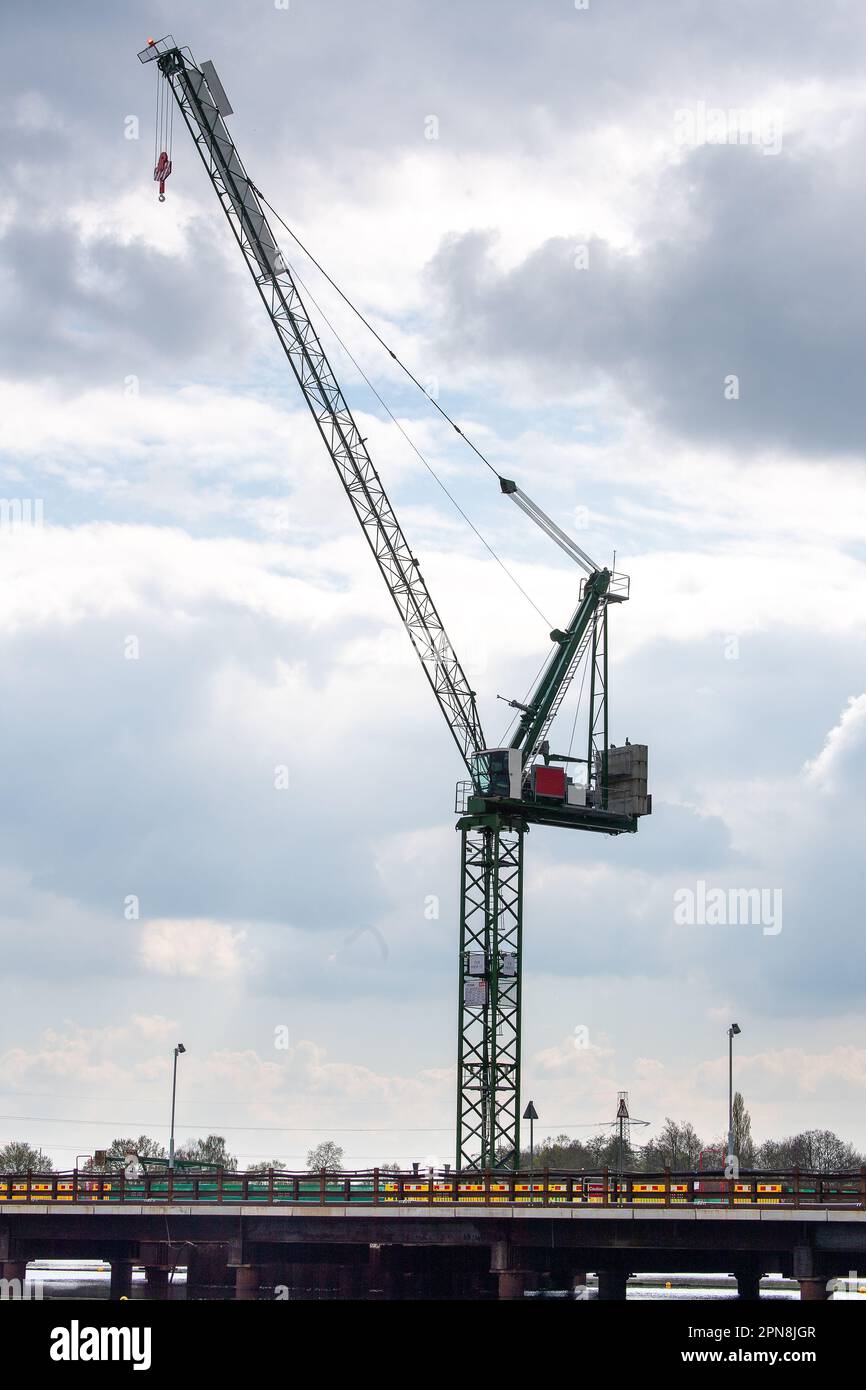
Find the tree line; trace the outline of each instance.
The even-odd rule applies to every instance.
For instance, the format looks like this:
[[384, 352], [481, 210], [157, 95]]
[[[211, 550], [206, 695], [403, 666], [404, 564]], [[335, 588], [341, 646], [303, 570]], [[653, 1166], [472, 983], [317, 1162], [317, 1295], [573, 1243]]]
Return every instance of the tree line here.
[[[639, 1147], [624, 1140], [621, 1150], [618, 1132], [610, 1131], [581, 1140], [563, 1134], [543, 1140], [535, 1149], [534, 1164], [541, 1168], [576, 1170], [620, 1169], [635, 1172], [718, 1170], [725, 1168], [728, 1136], [703, 1140], [689, 1121], [679, 1122], [667, 1117], [658, 1135]], [[751, 1119], [741, 1093], [736, 1092], [733, 1105], [733, 1128], [734, 1148], [741, 1170], [766, 1171], [799, 1169], [818, 1173], [851, 1172], [866, 1164], [866, 1156], [832, 1131], [824, 1129], [807, 1130], [779, 1139], [767, 1139], [757, 1144], [752, 1136]], [[529, 1167], [530, 1154], [528, 1148], [521, 1153], [521, 1167]]]
[[[521, 1150], [520, 1167], [528, 1170], [531, 1158], [536, 1169], [597, 1171], [603, 1169], [642, 1172], [720, 1170], [725, 1164], [727, 1137], [703, 1140], [690, 1122], [679, 1122], [667, 1117], [658, 1135], [640, 1147], [619, 1139], [618, 1133], [609, 1131], [579, 1140], [564, 1134], [543, 1139], [531, 1156], [528, 1148]], [[742, 1170], [770, 1171], [795, 1169], [816, 1173], [851, 1172], [866, 1164], [866, 1156], [830, 1130], [812, 1129], [780, 1139], [753, 1140], [750, 1116], [740, 1092], [735, 1093], [733, 1110], [734, 1148]], [[146, 1167], [157, 1171], [169, 1165], [165, 1148], [147, 1135], [115, 1138], [105, 1149], [105, 1164], [96, 1165], [92, 1158], [85, 1167], [90, 1171], [115, 1169], [129, 1152], [152, 1161]], [[223, 1136], [211, 1135], [191, 1140], [176, 1149], [175, 1158], [186, 1166], [216, 1167], [237, 1172], [237, 1157], [229, 1151]], [[51, 1158], [27, 1142], [19, 1141], [0, 1146], [0, 1173], [52, 1172]], [[343, 1171], [344, 1149], [334, 1141], [328, 1139], [308, 1151], [304, 1168], [311, 1173]], [[287, 1170], [291, 1167], [280, 1157], [246, 1166], [248, 1173]], [[403, 1171], [398, 1163], [384, 1162], [378, 1166], [382, 1173]]]
[[[105, 1147], [105, 1162], [89, 1158], [81, 1171], [96, 1172], [116, 1170], [130, 1152], [147, 1161], [147, 1168], [152, 1171], [168, 1170], [168, 1153], [163, 1145], [145, 1134], [133, 1137], [118, 1137]], [[219, 1168], [229, 1172], [238, 1172], [238, 1158], [229, 1151], [224, 1136], [209, 1135], [189, 1141], [175, 1149], [175, 1159], [186, 1167]], [[0, 1173], [52, 1172], [55, 1168], [50, 1157], [38, 1148], [25, 1141], [12, 1141], [0, 1146]], [[325, 1141], [308, 1152], [306, 1163], [306, 1171], [318, 1173], [324, 1168], [328, 1171], [342, 1171], [344, 1150], [332, 1141]], [[247, 1166], [243, 1171], [254, 1173], [288, 1169], [286, 1162], [280, 1158], [273, 1159]], [[383, 1172], [387, 1167], [399, 1171], [397, 1165], [383, 1165]]]

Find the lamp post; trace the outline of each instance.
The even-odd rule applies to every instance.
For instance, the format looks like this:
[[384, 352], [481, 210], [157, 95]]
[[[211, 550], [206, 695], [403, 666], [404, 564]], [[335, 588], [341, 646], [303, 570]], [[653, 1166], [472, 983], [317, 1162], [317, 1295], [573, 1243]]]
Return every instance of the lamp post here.
[[529, 1121], [530, 1127], [530, 1159], [529, 1182], [529, 1195], [530, 1205], [534, 1200], [534, 1187], [533, 1180], [534, 1158], [534, 1122], [538, 1117], [537, 1112], [532, 1101], [529, 1102], [523, 1114], [523, 1118]]
[[742, 1033], [738, 1023], [732, 1023], [728, 1030], [729, 1046], [729, 1113], [727, 1167], [732, 1170], [735, 1158], [734, 1149], [733, 1106], [733, 1037]]
[[169, 1169], [173, 1171], [175, 1166], [175, 1160], [174, 1156], [175, 1148], [174, 1134], [175, 1130], [175, 1115], [177, 1068], [178, 1056], [186, 1051], [185, 1046], [179, 1042], [174, 1049], [172, 1095], [169, 1158]]

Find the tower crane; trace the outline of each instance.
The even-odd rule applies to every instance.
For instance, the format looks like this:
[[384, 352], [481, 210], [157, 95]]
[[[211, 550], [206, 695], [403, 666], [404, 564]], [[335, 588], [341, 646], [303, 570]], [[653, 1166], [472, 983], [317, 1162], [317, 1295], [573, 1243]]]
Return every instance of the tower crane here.
[[[189, 49], [179, 47], [171, 36], [149, 42], [138, 56], [142, 63], [156, 62], [190, 133], [261, 298], [469, 775], [458, 784], [455, 805], [461, 850], [457, 1120], [457, 1169], [515, 1167], [519, 1158], [524, 837], [534, 824], [613, 834], [636, 832], [639, 817], [650, 812], [646, 745], [612, 746], [608, 738], [608, 610], [629, 598], [629, 578], [596, 563], [510, 479], [500, 478], [500, 489], [584, 571], [576, 607], [566, 627], [551, 631], [552, 650], [527, 701], [509, 701], [520, 715], [508, 746], [490, 747], [483, 732], [475, 697], [310, 317], [266, 215], [264, 199], [248, 176], [225, 121], [233, 112], [212, 62], [196, 64]], [[585, 661], [589, 676], [586, 759], [551, 753], [548, 733], [576, 672]], [[171, 149], [161, 151], [154, 172], [162, 197], [171, 162]], [[585, 762], [585, 781], [570, 776], [567, 764]]]

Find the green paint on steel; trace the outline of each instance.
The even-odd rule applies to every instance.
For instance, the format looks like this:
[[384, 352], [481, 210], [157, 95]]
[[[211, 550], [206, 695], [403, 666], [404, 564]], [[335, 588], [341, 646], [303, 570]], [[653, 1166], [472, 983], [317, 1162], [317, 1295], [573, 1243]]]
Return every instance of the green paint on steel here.
[[604, 569], [587, 578], [581, 599], [565, 632], [555, 630], [550, 634], [555, 646], [525, 710], [522, 714], [509, 746], [524, 749], [524, 761], [534, 751], [561, 688], [568, 677], [586, 631], [608, 590], [611, 576], [609, 570]]
[[514, 1169], [519, 1161], [523, 862], [524, 825], [502, 815], [485, 817], [483, 824], [466, 826], [461, 833], [461, 893], [458, 1054], [457, 1169]]

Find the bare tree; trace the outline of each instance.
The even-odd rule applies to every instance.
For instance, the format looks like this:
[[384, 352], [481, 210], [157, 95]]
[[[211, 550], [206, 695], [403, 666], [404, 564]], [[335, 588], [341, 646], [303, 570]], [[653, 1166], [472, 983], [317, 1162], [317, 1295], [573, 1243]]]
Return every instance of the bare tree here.
[[643, 1149], [645, 1171], [652, 1171], [667, 1167], [675, 1171], [690, 1171], [696, 1168], [704, 1144], [690, 1122], [677, 1123], [667, 1116], [658, 1138], [648, 1142]]
[[237, 1162], [236, 1157], [227, 1151], [225, 1138], [217, 1135], [211, 1135], [190, 1141], [176, 1151], [176, 1158], [188, 1163], [212, 1166], [235, 1172]]
[[[136, 1137], [126, 1138], [120, 1137], [113, 1140], [106, 1151], [106, 1167], [115, 1166], [118, 1161], [122, 1163], [128, 1153], [135, 1153], [139, 1159], [145, 1158], [163, 1160], [167, 1161], [166, 1151], [161, 1143], [143, 1134]], [[84, 1167], [95, 1171], [97, 1167], [91, 1158]]]
[[853, 1146], [830, 1130], [810, 1130], [779, 1140], [766, 1140], [757, 1148], [756, 1165], [765, 1170], [786, 1170], [798, 1167], [806, 1171], [822, 1173], [852, 1171], [860, 1167], [864, 1159]]
[[328, 1140], [322, 1142], [310, 1151], [307, 1156], [306, 1164], [308, 1172], [319, 1172], [323, 1170], [330, 1172], [341, 1172], [344, 1153], [344, 1149], [334, 1141]]

